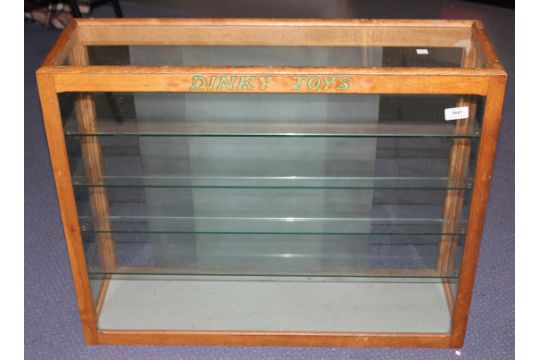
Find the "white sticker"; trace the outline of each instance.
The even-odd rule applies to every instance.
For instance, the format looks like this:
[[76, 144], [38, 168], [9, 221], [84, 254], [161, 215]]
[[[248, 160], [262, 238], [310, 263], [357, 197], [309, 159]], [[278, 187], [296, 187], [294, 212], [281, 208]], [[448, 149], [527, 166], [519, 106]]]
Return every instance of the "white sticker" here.
[[417, 56], [418, 55], [428, 55], [429, 53], [428, 49], [416, 49]]
[[448, 121], [452, 120], [465, 119], [469, 117], [469, 111], [468, 106], [465, 106], [461, 107], [449, 108], [445, 109], [445, 120]]

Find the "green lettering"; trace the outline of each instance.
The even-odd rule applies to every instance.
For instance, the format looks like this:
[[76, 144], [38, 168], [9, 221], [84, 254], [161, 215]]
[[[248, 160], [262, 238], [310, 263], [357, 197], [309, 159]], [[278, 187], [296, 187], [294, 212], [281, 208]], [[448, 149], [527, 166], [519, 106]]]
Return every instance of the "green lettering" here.
[[336, 87], [336, 90], [342, 90], [344, 91], [349, 89], [349, 82], [351, 78], [347, 76], [344, 76], [339, 79], [340, 84]]
[[213, 88], [217, 77], [215, 76], [211, 76], [210, 79], [207, 89], [210, 90], [214, 89]]
[[190, 88], [190, 90], [199, 90], [203, 89], [206, 85], [206, 78], [202, 76], [200, 76], [194, 75], [192, 78], [192, 84]]
[[336, 80], [336, 76], [332, 76], [331, 78], [327, 78], [329, 77], [327, 76], [324, 77], [324, 82], [325, 84], [323, 90], [328, 90], [331, 84], [333, 84]]
[[299, 76], [294, 76], [292, 77], [295, 81], [296, 79], [296, 83], [294, 87], [293, 86], [293, 90], [300, 90], [300, 85], [301, 87], [302, 82], [307, 80], [307, 77]]
[[240, 79], [239, 83], [237, 87], [237, 90], [253, 90], [254, 88], [252, 84], [251, 85], [251, 81], [255, 80], [257, 78], [254, 76], [249, 76], [251, 77], [245, 76], [241, 76]]
[[307, 84], [309, 89], [312, 90], [318, 90], [321, 84], [321, 79], [317, 77], [312, 77], [308, 80]]
[[267, 90], [268, 85], [272, 78], [271, 76], [266, 76], [268, 77], [262, 76], [260, 77], [259, 78], [259, 85], [258, 89], [261, 90]]
[[221, 76], [218, 83], [217, 90], [221, 90], [223, 87], [224, 86], [229, 90], [233, 90], [233, 86], [235, 81], [236, 81], [237, 76]]

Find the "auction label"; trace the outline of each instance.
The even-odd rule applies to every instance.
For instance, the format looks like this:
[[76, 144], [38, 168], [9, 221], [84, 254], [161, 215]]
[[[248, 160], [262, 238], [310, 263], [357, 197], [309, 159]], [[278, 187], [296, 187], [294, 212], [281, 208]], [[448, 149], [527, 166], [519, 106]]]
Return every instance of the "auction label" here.
[[452, 120], [465, 119], [469, 117], [469, 110], [468, 106], [464, 106], [462, 107], [448, 108], [444, 110], [445, 116], [445, 120], [448, 121]]

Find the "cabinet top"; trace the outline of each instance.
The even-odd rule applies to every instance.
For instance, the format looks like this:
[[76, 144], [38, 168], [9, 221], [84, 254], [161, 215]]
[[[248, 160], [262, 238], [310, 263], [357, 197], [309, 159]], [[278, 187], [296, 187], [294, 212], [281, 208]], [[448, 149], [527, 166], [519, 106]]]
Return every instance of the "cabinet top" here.
[[[68, 24], [37, 73], [53, 73], [65, 78], [58, 82], [57, 91], [75, 91], [100, 90], [95, 87], [88, 89], [82, 85], [96, 83], [87, 77], [125, 84], [109, 91], [200, 91], [223, 92], [325, 92], [329, 93], [358, 92], [403, 92], [426, 80], [436, 88], [433, 92], [450, 92], [456, 86], [455, 93], [486, 93], [488, 76], [507, 76], [480, 22], [476, 20], [379, 20], [357, 19], [146, 19], [76, 19]], [[164, 76], [165, 84], [138, 89], [115, 77], [138, 76]], [[377, 78], [368, 76], [395, 76], [388, 79], [387, 86], [376, 86]], [[445, 79], [440, 76], [454, 77], [446, 84], [438, 85]], [[425, 92], [429, 90], [425, 85], [412, 92]], [[83, 75], [86, 81], [75, 81]]]

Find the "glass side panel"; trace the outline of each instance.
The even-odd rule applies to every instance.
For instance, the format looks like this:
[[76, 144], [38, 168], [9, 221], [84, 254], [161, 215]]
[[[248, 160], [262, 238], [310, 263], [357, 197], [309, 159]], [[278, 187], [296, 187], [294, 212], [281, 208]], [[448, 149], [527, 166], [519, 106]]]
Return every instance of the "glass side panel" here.
[[[101, 329], [225, 329], [231, 318], [242, 318], [248, 314], [207, 298], [209, 292], [254, 312], [266, 302], [262, 298], [284, 289], [264, 313], [266, 318], [280, 317], [277, 304], [282, 301], [290, 309], [316, 292], [329, 293], [306, 314], [318, 321], [297, 321], [293, 329], [379, 331], [448, 331], [451, 317], [446, 303], [459, 276], [475, 162], [481, 128], [483, 98], [472, 96], [424, 95], [224, 94], [188, 93], [67, 93], [59, 95], [70, 167], [84, 247], [96, 303], [102, 304]], [[368, 322], [355, 326], [353, 321], [335, 325], [316, 308], [329, 307], [344, 319], [348, 304], [340, 314], [337, 303], [341, 297], [364, 298], [363, 306], [372, 306], [382, 324], [359, 317], [355, 320]], [[162, 307], [177, 312], [177, 303], [192, 309], [205, 300], [206, 311], [192, 318], [162, 316]], [[469, 113], [456, 120], [448, 119], [447, 109], [466, 106]], [[261, 302], [244, 304], [239, 297], [255, 291]], [[259, 319], [251, 325], [237, 325], [239, 329], [258, 329]], [[271, 320], [265, 329], [287, 330]], [[154, 301], [146, 296], [148, 292], [155, 294]], [[413, 319], [425, 319], [422, 326]], [[229, 320], [215, 321], [216, 316]]]
[[466, 67], [462, 62], [463, 54], [466, 49], [462, 47], [442, 47], [426, 46], [420, 47], [343, 46], [135, 46], [89, 46], [89, 65], [141, 65], [160, 66], [164, 65], [173, 66], [294, 66], [333, 67], [434, 67], [455, 68]]

